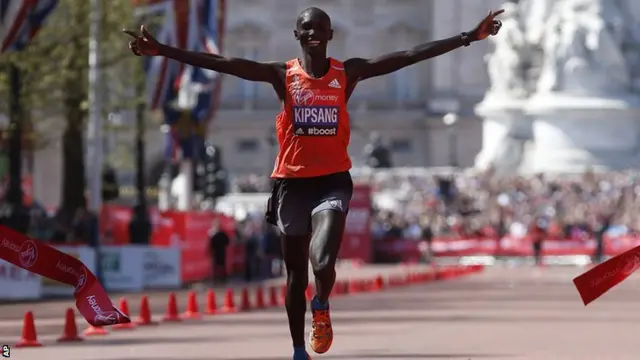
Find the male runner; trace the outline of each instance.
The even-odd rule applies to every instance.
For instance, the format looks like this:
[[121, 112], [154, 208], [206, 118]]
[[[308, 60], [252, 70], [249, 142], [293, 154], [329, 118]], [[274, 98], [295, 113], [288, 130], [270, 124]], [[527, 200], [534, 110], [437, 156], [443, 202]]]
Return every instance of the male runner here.
[[302, 49], [301, 57], [285, 62], [261, 62], [188, 51], [161, 44], [142, 27], [139, 34], [129, 31], [124, 31], [135, 38], [128, 45], [135, 55], [164, 56], [181, 62], [250, 80], [271, 83], [282, 104], [282, 109], [276, 120], [276, 131], [280, 147], [272, 176], [275, 180], [268, 207], [267, 220], [279, 226], [287, 275], [286, 308], [294, 350], [293, 360], [306, 360], [311, 359], [305, 349], [304, 333], [306, 305], [305, 293], [308, 283], [308, 263], [310, 259], [315, 278], [316, 294], [310, 303], [313, 317], [310, 344], [315, 353], [324, 353], [329, 350], [333, 339], [328, 299], [336, 278], [335, 265], [343, 234], [348, 206], [352, 194], [353, 184], [349, 173], [351, 162], [347, 152], [350, 136], [347, 103], [357, 83], [366, 79], [390, 73], [411, 65], [497, 34], [502, 22], [493, 19], [504, 11], [490, 12], [473, 30], [445, 39], [426, 43], [409, 50], [395, 52], [373, 59], [353, 58], [343, 62], [327, 57], [327, 45], [333, 35], [330, 17], [323, 10], [313, 7], [303, 11], [297, 19], [294, 34]]

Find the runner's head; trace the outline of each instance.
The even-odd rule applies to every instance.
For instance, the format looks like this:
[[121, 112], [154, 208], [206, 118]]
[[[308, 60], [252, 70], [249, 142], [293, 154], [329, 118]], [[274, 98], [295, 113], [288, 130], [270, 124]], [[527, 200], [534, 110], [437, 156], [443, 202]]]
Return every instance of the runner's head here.
[[294, 32], [295, 37], [299, 42], [304, 52], [313, 55], [326, 57], [327, 45], [333, 36], [333, 33], [330, 16], [324, 11], [315, 7], [311, 7], [301, 12], [296, 21], [296, 28]]

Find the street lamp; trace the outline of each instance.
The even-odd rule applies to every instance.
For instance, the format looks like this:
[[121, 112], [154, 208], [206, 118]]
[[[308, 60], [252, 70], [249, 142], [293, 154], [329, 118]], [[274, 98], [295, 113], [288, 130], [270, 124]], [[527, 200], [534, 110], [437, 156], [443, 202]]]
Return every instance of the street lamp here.
[[447, 139], [449, 146], [448, 153], [449, 151], [449, 166], [454, 167], [454, 168], [458, 166], [457, 161], [457, 139], [455, 129], [455, 125], [458, 121], [458, 114], [452, 112], [448, 112], [442, 119], [444, 124], [447, 128]]

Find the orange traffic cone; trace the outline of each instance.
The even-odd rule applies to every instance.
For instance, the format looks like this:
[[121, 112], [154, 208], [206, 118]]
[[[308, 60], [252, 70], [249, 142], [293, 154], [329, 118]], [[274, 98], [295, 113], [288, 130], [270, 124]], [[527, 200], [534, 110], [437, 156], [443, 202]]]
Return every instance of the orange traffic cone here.
[[39, 347], [43, 345], [37, 340], [37, 336], [34, 319], [33, 312], [29, 311], [25, 313], [23, 323], [22, 334], [21, 338], [19, 342], [14, 345], [17, 347]]
[[271, 307], [275, 307], [279, 306], [278, 298], [277, 289], [275, 286], [271, 286], [269, 289], [269, 306]]
[[359, 286], [359, 282], [355, 280], [351, 280], [349, 283], [349, 288], [348, 292], [352, 294], [354, 293], [358, 293], [360, 290]]
[[77, 324], [76, 323], [74, 310], [71, 308], [67, 308], [65, 316], [65, 322], [63, 330], [62, 336], [56, 340], [59, 342], [73, 342], [82, 341], [83, 339], [78, 336]]
[[86, 336], [102, 336], [107, 335], [110, 333], [103, 327], [96, 327], [91, 325], [82, 333]]
[[[128, 323], [117, 324], [111, 327], [115, 330], [120, 330], [133, 329], [137, 326], [132, 322]], [[119, 302], [120, 308], [121, 311], [128, 317], [130, 315], [126, 298], [122, 297]]]
[[372, 287], [372, 291], [379, 291], [383, 290], [384, 286], [384, 281], [381, 275], [378, 275], [375, 280]]
[[135, 322], [137, 325], [142, 326], [157, 325], [157, 322], [152, 321], [152, 317], [148, 299], [147, 296], [142, 296], [140, 303], [140, 313], [138, 317]]
[[175, 293], [171, 292], [169, 295], [166, 311], [166, 312], [163, 318], [163, 321], [168, 322], [176, 322], [181, 321], [181, 320], [178, 314], [178, 309], [176, 297]]
[[198, 306], [196, 293], [192, 291], [191, 290], [188, 294], [187, 305], [187, 309], [182, 315], [183, 318], [188, 319], [200, 319], [202, 316], [199, 311], [199, 306]]
[[233, 313], [238, 311], [238, 310], [235, 305], [235, 299], [233, 289], [229, 288], [228, 288], [225, 295], [224, 302], [223, 312], [228, 313]]
[[262, 286], [261, 286], [256, 289], [256, 299], [255, 308], [258, 309], [263, 309], [266, 307], [264, 297], [264, 292]]
[[210, 315], [216, 314], [217, 313], [217, 309], [216, 296], [215, 291], [211, 289], [209, 289], [207, 293], [207, 299], [206, 303], [205, 314]]
[[249, 292], [247, 288], [243, 288], [242, 292], [241, 293], [241, 298], [240, 311], [247, 311], [251, 310], [251, 306], [249, 298]]
[[307, 301], [309, 301], [311, 300], [313, 296], [313, 291], [312, 286], [313, 285], [309, 284], [306, 289], [305, 292], [305, 297]]

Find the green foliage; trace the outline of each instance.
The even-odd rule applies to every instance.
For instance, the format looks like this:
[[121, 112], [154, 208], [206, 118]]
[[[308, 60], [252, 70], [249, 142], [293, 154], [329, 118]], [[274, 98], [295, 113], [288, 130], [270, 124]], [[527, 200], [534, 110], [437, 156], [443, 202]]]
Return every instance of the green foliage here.
[[[60, 0], [59, 5], [50, 16], [34, 40], [25, 51], [2, 56], [0, 63], [14, 61], [24, 73], [23, 95], [22, 99], [27, 108], [47, 116], [68, 115], [69, 106], [78, 108], [71, 112], [82, 115], [80, 119], [65, 119], [69, 122], [77, 122], [82, 123], [86, 116], [89, 62], [90, 1]], [[104, 97], [104, 111], [108, 112], [114, 109], [131, 108], [136, 102], [134, 89], [137, 83], [144, 80], [142, 71], [131, 71], [140, 68], [140, 59], [131, 55], [127, 47], [128, 39], [121, 31], [124, 27], [134, 27], [133, 9], [130, 0], [105, 0], [101, 2], [102, 14], [100, 25], [100, 65], [103, 71], [101, 85]], [[0, 78], [0, 96], [6, 88], [6, 79]]]
[[[58, 6], [48, 18], [32, 43], [23, 51], [0, 55], [0, 113], [8, 113], [8, 84], [5, 69], [9, 63], [17, 64], [22, 74], [22, 84], [21, 101], [23, 108], [34, 123], [47, 124], [46, 128], [65, 128], [62, 138], [64, 165], [62, 170], [63, 178], [63, 207], [70, 212], [82, 204], [85, 186], [83, 156], [83, 137], [88, 111], [89, 39], [91, 19], [89, 0], [59, 0]], [[131, 0], [101, 0], [101, 11], [99, 44], [101, 56], [99, 62], [102, 72], [100, 87], [104, 115], [117, 110], [133, 109], [142, 99], [136, 90], [144, 80], [141, 59], [132, 55], [128, 48], [128, 37], [121, 29], [137, 27]]]

